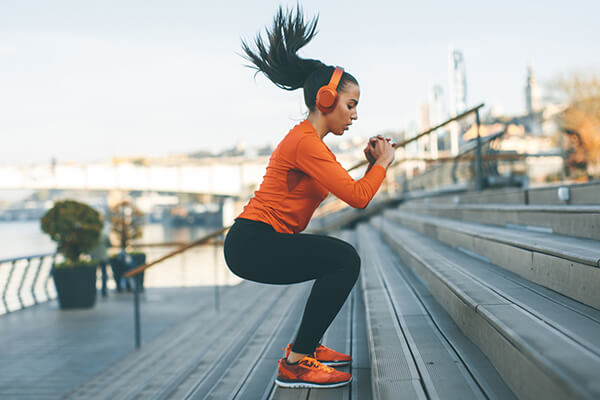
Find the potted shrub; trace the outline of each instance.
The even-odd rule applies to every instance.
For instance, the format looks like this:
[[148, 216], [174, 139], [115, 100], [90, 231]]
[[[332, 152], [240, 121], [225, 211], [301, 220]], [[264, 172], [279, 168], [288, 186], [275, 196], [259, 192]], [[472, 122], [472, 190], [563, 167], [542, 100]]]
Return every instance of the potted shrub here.
[[95, 247], [100, 238], [103, 222], [99, 212], [86, 204], [70, 200], [56, 201], [53, 207], [46, 212], [41, 221], [41, 229], [46, 233], [57, 243], [57, 250], [64, 258], [64, 262], [53, 265], [52, 274], [61, 309], [76, 308], [89, 308], [95, 304], [96, 296], [96, 272], [97, 262], [83, 256]]
[[[123, 284], [122, 279], [124, 274], [130, 269], [144, 264], [146, 255], [143, 253], [127, 253], [127, 249], [133, 239], [141, 237], [142, 233], [142, 227], [144, 223], [144, 214], [135, 207], [130, 200], [124, 200], [111, 207], [109, 212], [112, 230], [118, 239], [120, 244], [121, 249], [120, 253], [111, 257], [110, 262], [118, 292], [121, 292]], [[126, 290], [130, 291], [132, 287], [129, 279], [125, 281]], [[139, 265], [140, 255], [137, 255], [135, 259], [131, 257], [134, 254], [139, 254], [143, 255], [143, 263]], [[140, 277], [143, 289], [143, 272]]]

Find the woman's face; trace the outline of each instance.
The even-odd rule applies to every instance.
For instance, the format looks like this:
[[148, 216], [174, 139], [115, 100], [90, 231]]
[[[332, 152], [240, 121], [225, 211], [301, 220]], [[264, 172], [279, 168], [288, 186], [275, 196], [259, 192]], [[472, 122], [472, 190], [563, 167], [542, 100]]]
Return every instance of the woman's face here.
[[357, 109], [360, 93], [358, 85], [351, 83], [347, 83], [342, 91], [338, 92], [338, 97], [335, 109], [330, 113], [326, 115], [328, 131], [329, 131], [336, 135], [343, 135], [345, 131], [349, 128], [353, 121], [357, 119]]

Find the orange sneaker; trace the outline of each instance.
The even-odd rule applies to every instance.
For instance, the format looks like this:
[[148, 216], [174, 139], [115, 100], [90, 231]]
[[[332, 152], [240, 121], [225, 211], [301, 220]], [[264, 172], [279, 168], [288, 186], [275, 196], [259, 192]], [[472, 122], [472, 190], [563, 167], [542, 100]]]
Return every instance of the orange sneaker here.
[[324, 365], [312, 357], [306, 356], [295, 364], [288, 364], [286, 357], [279, 360], [278, 374], [275, 383], [279, 386], [289, 388], [333, 388], [346, 385], [351, 382], [352, 378], [351, 374], [339, 371], [333, 368]]
[[[343, 353], [333, 350], [319, 343], [315, 351], [315, 359], [321, 363], [325, 365], [332, 366], [342, 366], [350, 364], [352, 361], [352, 357]], [[285, 349], [285, 358], [287, 359], [291, 351], [293, 344], [290, 343]]]

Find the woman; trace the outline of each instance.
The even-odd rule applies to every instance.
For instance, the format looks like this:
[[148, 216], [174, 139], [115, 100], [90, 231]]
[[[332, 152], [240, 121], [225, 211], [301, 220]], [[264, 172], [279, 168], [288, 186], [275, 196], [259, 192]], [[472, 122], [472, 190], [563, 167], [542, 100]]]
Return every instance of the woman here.
[[288, 91], [303, 87], [305, 103], [309, 110], [307, 118], [292, 128], [279, 144], [272, 154], [262, 183], [236, 220], [226, 237], [224, 248], [227, 265], [234, 274], [252, 281], [271, 284], [288, 284], [315, 280], [294, 343], [287, 346], [286, 356], [279, 361], [277, 385], [287, 387], [336, 387], [350, 383], [351, 375], [325, 365], [343, 365], [351, 362], [351, 357], [320, 345], [320, 339], [342, 306], [358, 277], [360, 268], [360, 258], [353, 246], [341, 240], [323, 235], [302, 234], [316, 208], [330, 192], [356, 209], [366, 207], [379, 188], [394, 157], [393, 146], [382, 137], [371, 138], [364, 150], [369, 166], [363, 178], [354, 181], [322, 140], [330, 132], [341, 137], [357, 117], [357, 108], [360, 92], [356, 78], [341, 69], [328, 66], [317, 60], [300, 58], [296, 53], [316, 35], [317, 17], [305, 25], [299, 6], [295, 13], [285, 14], [279, 7], [272, 29], [268, 32], [268, 47], [258, 35], [256, 42], [258, 52], [253, 51], [242, 41], [243, 50], [256, 69], [264, 74], [276, 85]]

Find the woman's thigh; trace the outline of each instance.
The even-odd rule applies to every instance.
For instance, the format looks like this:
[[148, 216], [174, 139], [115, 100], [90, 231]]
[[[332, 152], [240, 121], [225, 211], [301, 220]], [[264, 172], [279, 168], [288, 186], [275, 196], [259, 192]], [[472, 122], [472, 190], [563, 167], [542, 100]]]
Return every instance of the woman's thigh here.
[[339, 239], [322, 235], [308, 234], [287, 234], [277, 232], [265, 226], [249, 223], [236, 223], [229, 232], [225, 241], [225, 255], [228, 266], [235, 274], [246, 279], [264, 283], [283, 284], [295, 283], [315, 279], [337, 270], [347, 268], [355, 273], [360, 266], [360, 259], [355, 249], [350, 244]]

